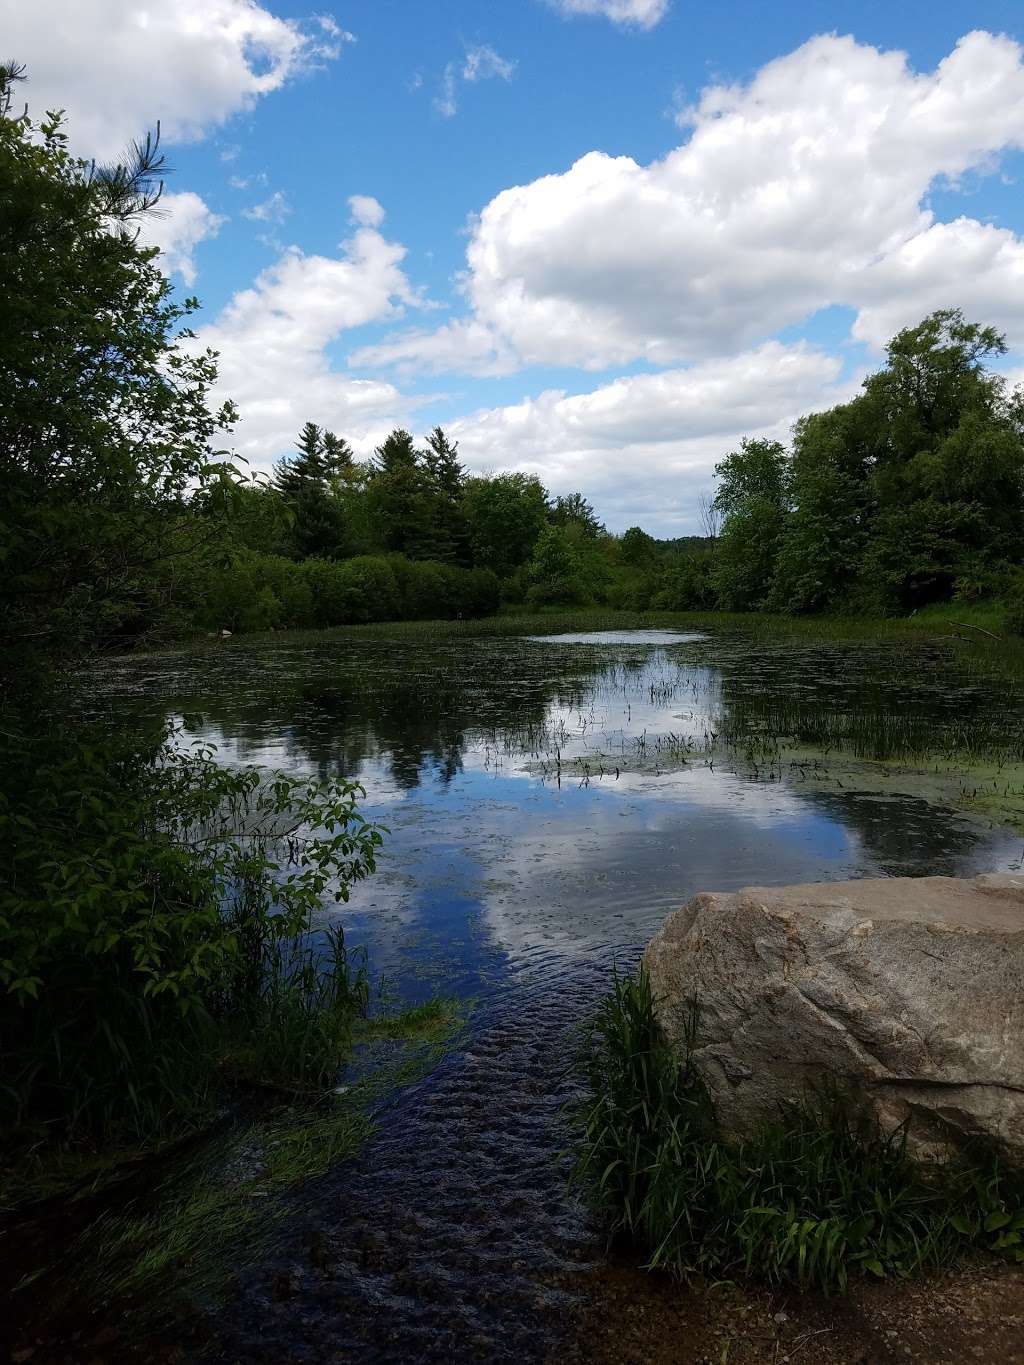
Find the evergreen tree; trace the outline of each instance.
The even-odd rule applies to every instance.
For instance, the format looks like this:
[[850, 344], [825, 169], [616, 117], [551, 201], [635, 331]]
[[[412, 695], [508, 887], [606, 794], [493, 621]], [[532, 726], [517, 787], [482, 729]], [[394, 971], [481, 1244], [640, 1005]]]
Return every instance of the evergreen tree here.
[[326, 429], [322, 436], [322, 448], [320, 457], [325, 478], [332, 481], [346, 477], [354, 469], [354, 456], [351, 448], [345, 439]]
[[424, 461], [429, 480], [432, 499], [430, 558], [467, 567], [472, 561], [469, 526], [461, 504], [464, 487], [464, 470], [457, 457], [458, 445], [450, 441], [439, 425], [428, 436]]
[[307, 421], [303, 426], [296, 443], [297, 455], [275, 462], [274, 468], [273, 483], [279, 492], [287, 496], [295, 495], [307, 482], [321, 483], [325, 477], [324, 454], [324, 434], [317, 424]]
[[343, 556], [346, 548], [346, 519], [344, 510], [334, 491], [333, 482], [352, 462], [352, 454], [346, 442], [312, 422], [306, 422], [301, 429], [296, 445], [297, 454], [274, 465], [273, 487], [285, 500], [291, 521], [291, 547], [297, 558], [338, 558]]
[[372, 482], [372, 493], [381, 542], [384, 549], [418, 559], [429, 557], [432, 537], [430, 483], [410, 433], [403, 429], [395, 429], [375, 452], [375, 470]]

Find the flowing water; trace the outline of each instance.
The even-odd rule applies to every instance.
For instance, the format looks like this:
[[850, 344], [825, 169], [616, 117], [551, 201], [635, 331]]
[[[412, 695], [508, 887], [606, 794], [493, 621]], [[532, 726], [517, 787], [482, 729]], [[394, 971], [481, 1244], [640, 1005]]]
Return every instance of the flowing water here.
[[429, 1077], [397, 1096], [362, 1155], [303, 1188], [271, 1249], [241, 1273], [219, 1322], [214, 1358], [230, 1361], [370, 1361], [535, 1360], [557, 1348], [584, 1268], [601, 1257], [600, 1235], [565, 1186], [563, 1107], [572, 1094], [578, 1030], [617, 966], [627, 970], [663, 918], [697, 890], [879, 875], [967, 874], [1020, 866], [1021, 837], [957, 808], [957, 780], [943, 775], [968, 750], [1002, 766], [1021, 756], [1020, 697], [963, 673], [939, 646], [767, 643], [738, 633], [608, 632], [526, 638], [405, 636], [350, 635], [307, 643], [287, 640], [123, 661], [104, 674], [103, 702], [182, 722], [191, 736], [215, 744], [222, 759], [358, 780], [366, 790], [364, 812], [389, 828], [378, 870], [339, 912], [350, 944], [365, 946], [372, 970], [407, 1002], [452, 993], [468, 1002], [464, 1039]]

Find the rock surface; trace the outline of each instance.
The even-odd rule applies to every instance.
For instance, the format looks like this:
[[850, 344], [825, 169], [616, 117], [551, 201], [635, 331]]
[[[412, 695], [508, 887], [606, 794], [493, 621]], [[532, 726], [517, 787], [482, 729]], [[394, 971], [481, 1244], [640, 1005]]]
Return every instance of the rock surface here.
[[906, 1122], [910, 1149], [923, 1157], [945, 1156], [975, 1136], [990, 1138], [1014, 1164], [1024, 1165], [1024, 876], [993, 874], [966, 881], [941, 877], [869, 880], [699, 894], [666, 921], [643, 955], [658, 1002], [658, 1019], [669, 1041], [682, 1050], [690, 1000], [699, 1000], [700, 1016], [694, 1060], [710, 1092], [725, 1135], [741, 1137], [778, 1114], [778, 1104], [830, 1079], [863, 1095], [887, 1129]]

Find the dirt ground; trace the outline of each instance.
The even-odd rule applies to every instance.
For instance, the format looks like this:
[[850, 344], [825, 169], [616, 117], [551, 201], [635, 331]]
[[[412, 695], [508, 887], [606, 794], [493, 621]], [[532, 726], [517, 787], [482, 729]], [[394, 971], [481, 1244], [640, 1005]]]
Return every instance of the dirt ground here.
[[592, 1274], [585, 1303], [567, 1347], [561, 1348], [553, 1365], [796, 1365], [996, 1365], [1024, 1365], [1024, 1267], [987, 1264], [928, 1277], [911, 1283], [855, 1284], [846, 1295], [833, 1297], [743, 1289], [731, 1286], [692, 1287], [620, 1263]]

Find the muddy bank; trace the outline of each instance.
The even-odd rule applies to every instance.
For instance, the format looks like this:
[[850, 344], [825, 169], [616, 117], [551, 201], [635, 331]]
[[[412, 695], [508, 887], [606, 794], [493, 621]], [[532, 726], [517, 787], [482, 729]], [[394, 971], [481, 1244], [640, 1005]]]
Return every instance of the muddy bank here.
[[854, 1283], [847, 1294], [830, 1298], [733, 1286], [687, 1287], [665, 1275], [648, 1273], [620, 1260], [586, 1277], [584, 1301], [575, 1316], [567, 1340], [547, 1357], [552, 1365], [717, 1365], [904, 1365], [910, 1361], [923, 1365], [1024, 1365], [1024, 1267], [1001, 1266], [990, 1262], [905, 1283]]

